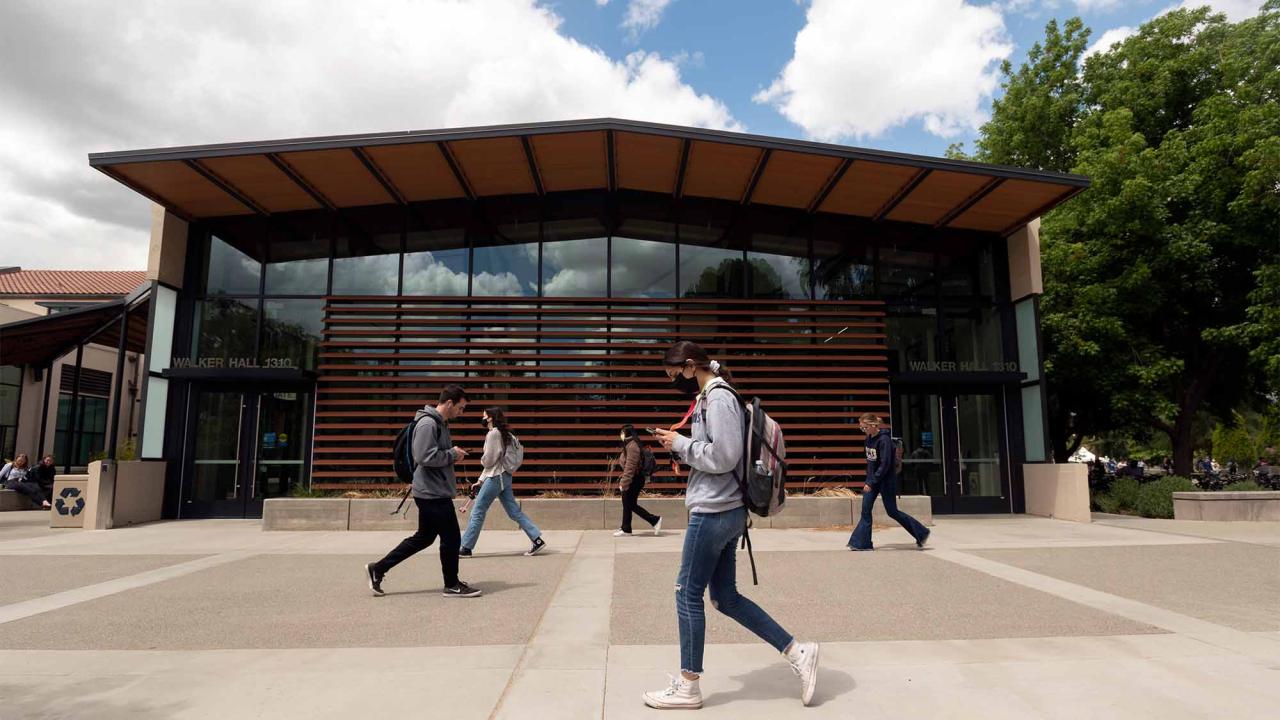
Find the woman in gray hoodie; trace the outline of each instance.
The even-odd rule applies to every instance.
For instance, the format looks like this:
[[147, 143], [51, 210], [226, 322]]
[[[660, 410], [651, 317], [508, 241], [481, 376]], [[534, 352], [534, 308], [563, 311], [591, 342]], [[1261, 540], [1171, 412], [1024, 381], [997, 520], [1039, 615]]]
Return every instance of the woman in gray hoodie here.
[[802, 681], [801, 703], [809, 705], [816, 685], [819, 645], [811, 642], [799, 642], [754, 602], [740, 594], [736, 586], [736, 546], [746, 527], [747, 515], [739, 482], [743, 463], [745, 410], [731, 391], [733, 376], [723, 364], [710, 359], [705, 350], [694, 342], [676, 342], [664, 355], [665, 372], [678, 393], [696, 397], [685, 420], [692, 419], [691, 436], [677, 434], [684, 421], [669, 430], [657, 429], [654, 435], [690, 469], [686, 499], [689, 517], [675, 590], [682, 670], [665, 689], [644, 693], [643, 700], [648, 706], [659, 709], [694, 709], [703, 706], [699, 685], [705, 638], [704, 594], [708, 589], [714, 607], [760, 637], [782, 654]]

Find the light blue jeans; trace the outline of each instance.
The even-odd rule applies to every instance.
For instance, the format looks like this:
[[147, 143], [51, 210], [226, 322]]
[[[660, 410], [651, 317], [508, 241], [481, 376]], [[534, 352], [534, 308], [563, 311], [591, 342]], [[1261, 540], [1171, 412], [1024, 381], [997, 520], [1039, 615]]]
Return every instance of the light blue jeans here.
[[694, 674], [701, 674], [705, 639], [705, 617], [703, 597], [709, 586], [711, 602], [715, 608], [758, 636], [782, 653], [794, 639], [775, 620], [751, 600], [741, 595], [736, 588], [736, 545], [746, 526], [746, 508], [738, 508], [718, 513], [690, 513], [675, 592], [681, 656], [681, 669]]
[[516, 522], [532, 542], [541, 536], [540, 530], [523, 512], [514, 496], [512, 485], [512, 477], [508, 472], [503, 474], [486, 478], [470, 508], [471, 516], [461, 541], [461, 548], [469, 550], [473, 549], [479, 536], [489, 509], [495, 499], [500, 501], [509, 518]]

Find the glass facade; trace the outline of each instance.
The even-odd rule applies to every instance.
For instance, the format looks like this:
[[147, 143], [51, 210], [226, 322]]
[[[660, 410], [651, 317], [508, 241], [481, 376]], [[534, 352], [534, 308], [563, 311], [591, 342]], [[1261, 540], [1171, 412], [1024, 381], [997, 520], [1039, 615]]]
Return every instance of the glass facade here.
[[13, 458], [16, 453], [16, 437], [22, 374], [21, 368], [16, 366], [0, 366], [0, 460], [8, 460]]
[[[72, 466], [87, 466], [91, 454], [103, 451], [104, 447], [108, 407], [108, 399], [104, 397], [87, 396], [82, 394], [78, 399], [79, 423], [79, 443], [73, 443], [74, 431], [71, 408], [73, 396], [69, 393], [60, 393], [58, 398], [54, 454], [59, 465], [68, 462]], [[74, 446], [75, 452], [73, 456], [72, 450]]]

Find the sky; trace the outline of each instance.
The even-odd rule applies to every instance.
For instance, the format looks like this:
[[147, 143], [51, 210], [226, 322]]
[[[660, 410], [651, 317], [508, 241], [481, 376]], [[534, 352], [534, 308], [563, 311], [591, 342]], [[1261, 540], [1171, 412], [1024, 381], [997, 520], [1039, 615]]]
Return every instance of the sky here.
[[5, 0], [0, 3], [0, 265], [38, 269], [144, 269], [151, 221], [148, 201], [87, 166], [87, 153], [178, 145], [613, 116], [940, 156], [952, 142], [972, 142], [999, 92], [999, 62], [1020, 63], [1048, 20], [1082, 16], [1100, 50], [1171, 7], [1210, 4], [1236, 21], [1255, 14], [1262, 0], [556, 0], [363, 0], [357, 3], [298, 0]]

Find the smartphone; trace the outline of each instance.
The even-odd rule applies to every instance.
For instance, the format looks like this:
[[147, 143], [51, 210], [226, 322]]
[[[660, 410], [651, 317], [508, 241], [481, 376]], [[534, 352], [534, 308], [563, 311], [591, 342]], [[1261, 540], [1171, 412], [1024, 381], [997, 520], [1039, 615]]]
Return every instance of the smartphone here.
[[648, 433], [652, 434], [656, 434], [657, 432], [656, 428], [650, 427], [646, 427], [645, 429]]

